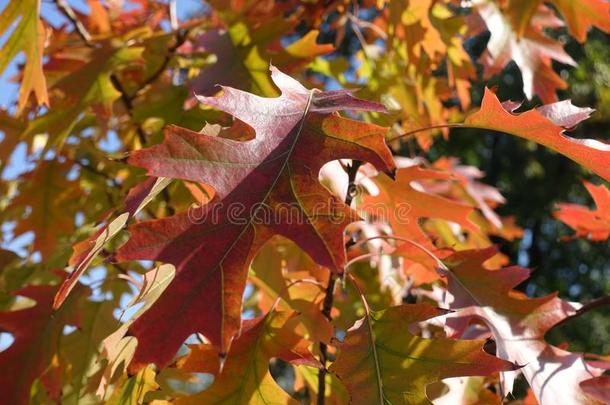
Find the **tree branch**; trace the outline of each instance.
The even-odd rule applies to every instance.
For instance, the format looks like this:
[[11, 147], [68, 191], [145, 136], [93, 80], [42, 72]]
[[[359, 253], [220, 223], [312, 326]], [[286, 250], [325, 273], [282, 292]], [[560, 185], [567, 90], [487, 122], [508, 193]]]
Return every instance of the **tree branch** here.
[[154, 73], [149, 76], [139, 87], [137, 91], [132, 95], [127, 97], [130, 102], [139, 96], [142, 91], [148, 86], [156, 81], [163, 73], [167, 68], [168, 65], [175, 53], [178, 48], [185, 43], [188, 37], [188, 30], [177, 30], [175, 37], [175, 43], [169, 47], [166, 55], [163, 61]]
[[[182, 30], [178, 28], [178, 21], [176, 15], [176, 4], [173, 0], [169, 2], [168, 13], [172, 29], [176, 31], [174, 44], [168, 48], [167, 52], [164, 59], [160, 65], [144, 82], [139, 85], [137, 90], [130, 96], [116, 74], [112, 73], [110, 77], [111, 82], [115, 88], [120, 94], [120, 98], [124, 105], [130, 120], [133, 120], [133, 111], [134, 107], [133, 100], [138, 97], [141, 91], [157, 80], [166, 70], [173, 56], [178, 48], [185, 43], [188, 37], [188, 30]], [[74, 11], [67, 2], [67, 0], [54, 0], [59, 9], [73, 25], [75, 31], [81, 38], [87, 47], [95, 47], [91, 41], [91, 35], [77, 17]], [[146, 134], [140, 123], [136, 123], [136, 132], [141, 145], [145, 145], [146, 141]], [[175, 211], [169, 204], [169, 193], [164, 189], [162, 195], [166, 204], [166, 210], [170, 216]]]
[[[326, 365], [328, 358], [328, 346], [323, 342], [319, 342], [320, 360], [322, 367], [319, 371], [318, 376], [318, 382], [317, 405], [325, 405], [325, 397], [326, 383], [325, 378], [328, 372]], [[328, 284], [325, 291], [325, 295], [323, 303], [322, 314], [330, 321], [332, 321], [331, 310], [332, 312], [334, 297], [334, 293], [337, 277], [332, 270], [330, 272]], [[345, 199], [345, 204], [349, 206], [351, 203], [356, 193], [356, 188], [355, 181], [358, 170], [362, 163], [363, 162], [355, 160], [347, 167], [348, 181], [348, 186]]]
[[65, 17], [71, 22], [74, 27], [76, 33], [78, 34], [88, 47], [92, 47], [93, 45], [91, 41], [91, 35], [77, 17], [74, 11], [70, 6], [66, 0], [55, 0], [56, 5]]

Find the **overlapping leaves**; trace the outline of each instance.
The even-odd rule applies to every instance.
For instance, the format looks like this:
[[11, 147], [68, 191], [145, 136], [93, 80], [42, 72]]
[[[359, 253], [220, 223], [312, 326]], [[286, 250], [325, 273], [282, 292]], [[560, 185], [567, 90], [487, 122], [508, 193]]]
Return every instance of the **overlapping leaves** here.
[[148, 363], [167, 364], [186, 337], [195, 332], [202, 332], [223, 354], [227, 351], [233, 338], [240, 331], [241, 297], [245, 284], [247, 267], [260, 246], [276, 233], [294, 240], [318, 263], [340, 272], [345, 261], [343, 228], [358, 217], [351, 210], [319, 184], [316, 175], [323, 164], [338, 157], [369, 161], [385, 172], [393, 174], [393, 161], [383, 142], [384, 128], [340, 117], [332, 112], [343, 109], [382, 110], [381, 105], [356, 99], [348, 92], [319, 92], [307, 90], [295, 80], [272, 68], [272, 77], [282, 92], [281, 97], [265, 99], [226, 86], [217, 98], [199, 98], [204, 102], [230, 113], [254, 129], [256, 138], [243, 142], [202, 134], [175, 127], [169, 127], [163, 144], [135, 153], [129, 158], [132, 164], [146, 168], [151, 175], [185, 179], [211, 185], [216, 193], [214, 200], [198, 209], [168, 218], [135, 225], [130, 229], [131, 239], [117, 253], [117, 259], [154, 259], [176, 265], [176, 278], [153, 307], [134, 322], [129, 331], [140, 342], [131, 367], [137, 369]]

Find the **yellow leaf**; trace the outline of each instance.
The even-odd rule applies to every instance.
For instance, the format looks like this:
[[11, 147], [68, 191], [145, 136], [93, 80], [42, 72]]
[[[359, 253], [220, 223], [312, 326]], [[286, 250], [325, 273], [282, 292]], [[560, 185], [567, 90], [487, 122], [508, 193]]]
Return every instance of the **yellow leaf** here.
[[28, 99], [30, 93], [34, 93], [39, 105], [49, 105], [45, 78], [42, 67], [42, 60], [45, 37], [45, 28], [39, 17], [40, 5], [39, 0], [22, 0], [20, 1], [10, 1], [0, 16], [0, 36], [6, 34], [17, 20], [18, 22], [9, 38], [2, 46], [2, 57], [0, 57], [0, 73], [4, 72], [12, 60], [23, 50], [26, 59], [18, 103], [18, 111], [22, 111]]

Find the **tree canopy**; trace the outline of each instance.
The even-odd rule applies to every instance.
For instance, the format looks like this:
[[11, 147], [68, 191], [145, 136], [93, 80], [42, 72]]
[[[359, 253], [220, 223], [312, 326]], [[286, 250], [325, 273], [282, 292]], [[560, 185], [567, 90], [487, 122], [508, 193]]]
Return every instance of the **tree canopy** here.
[[610, 404], [610, 310], [610, 189], [609, 103], [610, 99], [610, 4], [605, 0], [334, 0], [330, 1], [256, 0], [10, 0], [0, 5], [0, 68], [3, 105], [0, 109], [0, 366], [0, 404], [472, 404]]

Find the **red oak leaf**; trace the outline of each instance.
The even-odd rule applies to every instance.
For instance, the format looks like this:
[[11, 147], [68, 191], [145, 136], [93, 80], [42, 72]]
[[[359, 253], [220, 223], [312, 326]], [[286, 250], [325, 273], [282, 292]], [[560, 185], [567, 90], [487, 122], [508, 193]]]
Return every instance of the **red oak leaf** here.
[[495, 3], [490, 1], [478, 1], [476, 7], [481, 21], [476, 21], [476, 15], [471, 20], [471, 25], [475, 30], [486, 24], [491, 36], [482, 59], [487, 74], [498, 74], [512, 59], [520, 69], [523, 80], [523, 90], [529, 100], [536, 94], [545, 102], [557, 101], [556, 90], [566, 88], [567, 84], [554, 71], [552, 65], [552, 59], [568, 65], [576, 65], [575, 61], [563, 50], [563, 44], [545, 35], [542, 29], [562, 27], [564, 23], [554, 15], [553, 11], [544, 5], [537, 5], [532, 9], [533, 17], [527, 19], [528, 25], [521, 24], [524, 19], [519, 19], [519, 26], [515, 26], [515, 21], [511, 22]]
[[[579, 386], [579, 382], [598, 376], [604, 371], [586, 364], [581, 354], [568, 352], [546, 342], [544, 336], [551, 328], [567, 317], [575, 314], [578, 306], [559, 299], [556, 294], [531, 299], [512, 289], [529, 277], [529, 270], [518, 267], [511, 267], [495, 270], [486, 270], [482, 264], [497, 253], [495, 246], [487, 249], [462, 251], [444, 260], [450, 270], [446, 274], [448, 281], [448, 290], [454, 296], [447, 299], [451, 309], [460, 309], [455, 318], [450, 317], [447, 321], [460, 335], [465, 329], [470, 315], [481, 318], [487, 323], [495, 339], [498, 357], [523, 366], [521, 369], [539, 403], [544, 404], [568, 403], [573, 404], [590, 404], [594, 403]], [[504, 375], [505, 394], [511, 391], [515, 374], [509, 373]]]
[[[1, 403], [18, 405], [30, 403], [30, 390], [32, 383], [48, 369], [59, 346], [59, 342], [65, 325], [75, 325], [79, 323], [78, 315], [72, 306], [66, 305], [58, 311], [53, 311], [52, 303], [57, 287], [48, 285], [40, 286], [29, 285], [13, 293], [16, 295], [29, 298], [36, 302], [34, 306], [24, 309], [7, 312], [0, 312], [0, 330], [13, 334], [14, 341], [10, 347], [0, 353], [0, 366], [4, 371], [0, 376]], [[71, 298], [78, 299], [82, 294], [74, 294]], [[83, 294], [87, 290], [81, 285]]]
[[577, 232], [572, 237], [586, 237], [595, 241], [605, 241], [610, 235], [610, 190], [603, 185], [595, 185], [585, 181], [584, 184], [590, 194], [595, 202], [597, 209], [592, 210], [587, 207], [575, 204], [563, 203], [558, 205], [559, 211], [554, 212], [554, 216], [565, 223]]
[[437, 218], [454, 222], [471, 231], [477, 232], [479, 227], [467, 218], [475, 209], [463, 203], [423, 191], [421, 186], [415, 184], [419, 181], [426, 180], [445, 180], [453, 178], [450, 173], [427, 169], [415, 166], [398, 169], [395, 182], [382, 174], [373, 179], [379, 188], [379, 194], [372, 196], [364, 195], [362, 209], [371, 215], [388, 221], [397, 236], [409, 238], [428, 247], [432, 247], [428, 238], [419, 225], [418, 220], [422, 218]]
[[391, 307], [381, 311], [366, 311], [366, 316], [358, 321], [348, 331], [344, 341], [338, 344], [339, 354], [329, 370], [336, 374], [346, 387], [354, 404], [431, 404], [425, 392], [427, 385], [445, 378], [460, 376], [485, 375], [504, 370], [514, 370], [514, 365], [487, 354], [482, 350], [484, 341], [478, 340], [452, 340], [443, 338], [433, 339], [423, 338], [412, 334], [409, 329], [409, 324], [424, 321], [445, 313], [428, 305], [426, 303]]
[[566, 22], [571, 34], [573, 34], [579, 42], [585, 42], [587, 31], [592, 26], [596, 26], [606, 32], [610, 32], [610, 4], [605, 0], [580, 0], [576, 2], [571, 0], [550, 0], [555, 5], [556, 5]]
[[570, 137], [564, 134], [566, 129], [573, 127], [588, 116], [592, 110], [575, 107], [571, 103], [561, 102], [550, 104], [539, 108], [516, 114], [511, 113], [515, 106], [512, 102], [509, 108], [501, 103], [491, 90], [486, 89], [480, 110], [466, 118], [465, 124], [470, 127], [480, 128], [508, 133], [540, 144], [566, 156], [610, 182], [610, 144], [592, 139], [579, 139]]
[[280, 234], [294, 241], [317, 262], [341, 273], [345, 260], [343, 228], [359, 217], [340, 200], [327, 191], [318, 181], [319, 169], [328, 161], [344, 158], [368, 161], [391, 175], [395, 165], [384, 142], [385, 128], [340, 117], [335, 111], [346, 109], [384, 111], [379, 104], [356, 99], [347, 91], [308, 91], [298, 82], [272, 67], [272, 78], [282, 93], [278, 98], [264, 98], [226, 86], [219, 97], [201, 97], [200, 101], [229, 113], [252, 127], [256, 133], [256, 138], [243, 142], [206, 135], [176, 127], [167, 127], [164, 143], [133, 153], [130, 163], [147, 169], [151, 175], [185, 179], [210, 185], [216, 193], [213, 200], [199, 209], [158, 220], [137, 224], [131, 228], [132, 238], [116, 253], [119, 260], [147, 259], [168, 262], [176, 265], [176, 277], [158, 301], [129, 327], [129, 333], [137, 338], [138, 346], [131, 365], [132, 371], [152, 362], [162, 366], [170, 361], [186, 337], [195, 332], [202, 332], [224, 355], [241, 326], [241, 305], [248, 267], [255, 253], [273, 235]]
[[[588, 29], [592, 26], [596, 26], [602, 30], [608, 32], [610, 31], [610, 4], [605, 0], [581, 0], [577, 1], [569, 0], [549, 0], [549, 2], [556, 6], [561, 15], [566, 22], [568, 28], [571, 34], [581, 43], [585, 41]], [[515, 28], [520, 38], [523, 35], [535, 14], [536, 10], [540, 7], [542, 0], [508, 0], [503, 10]]]

